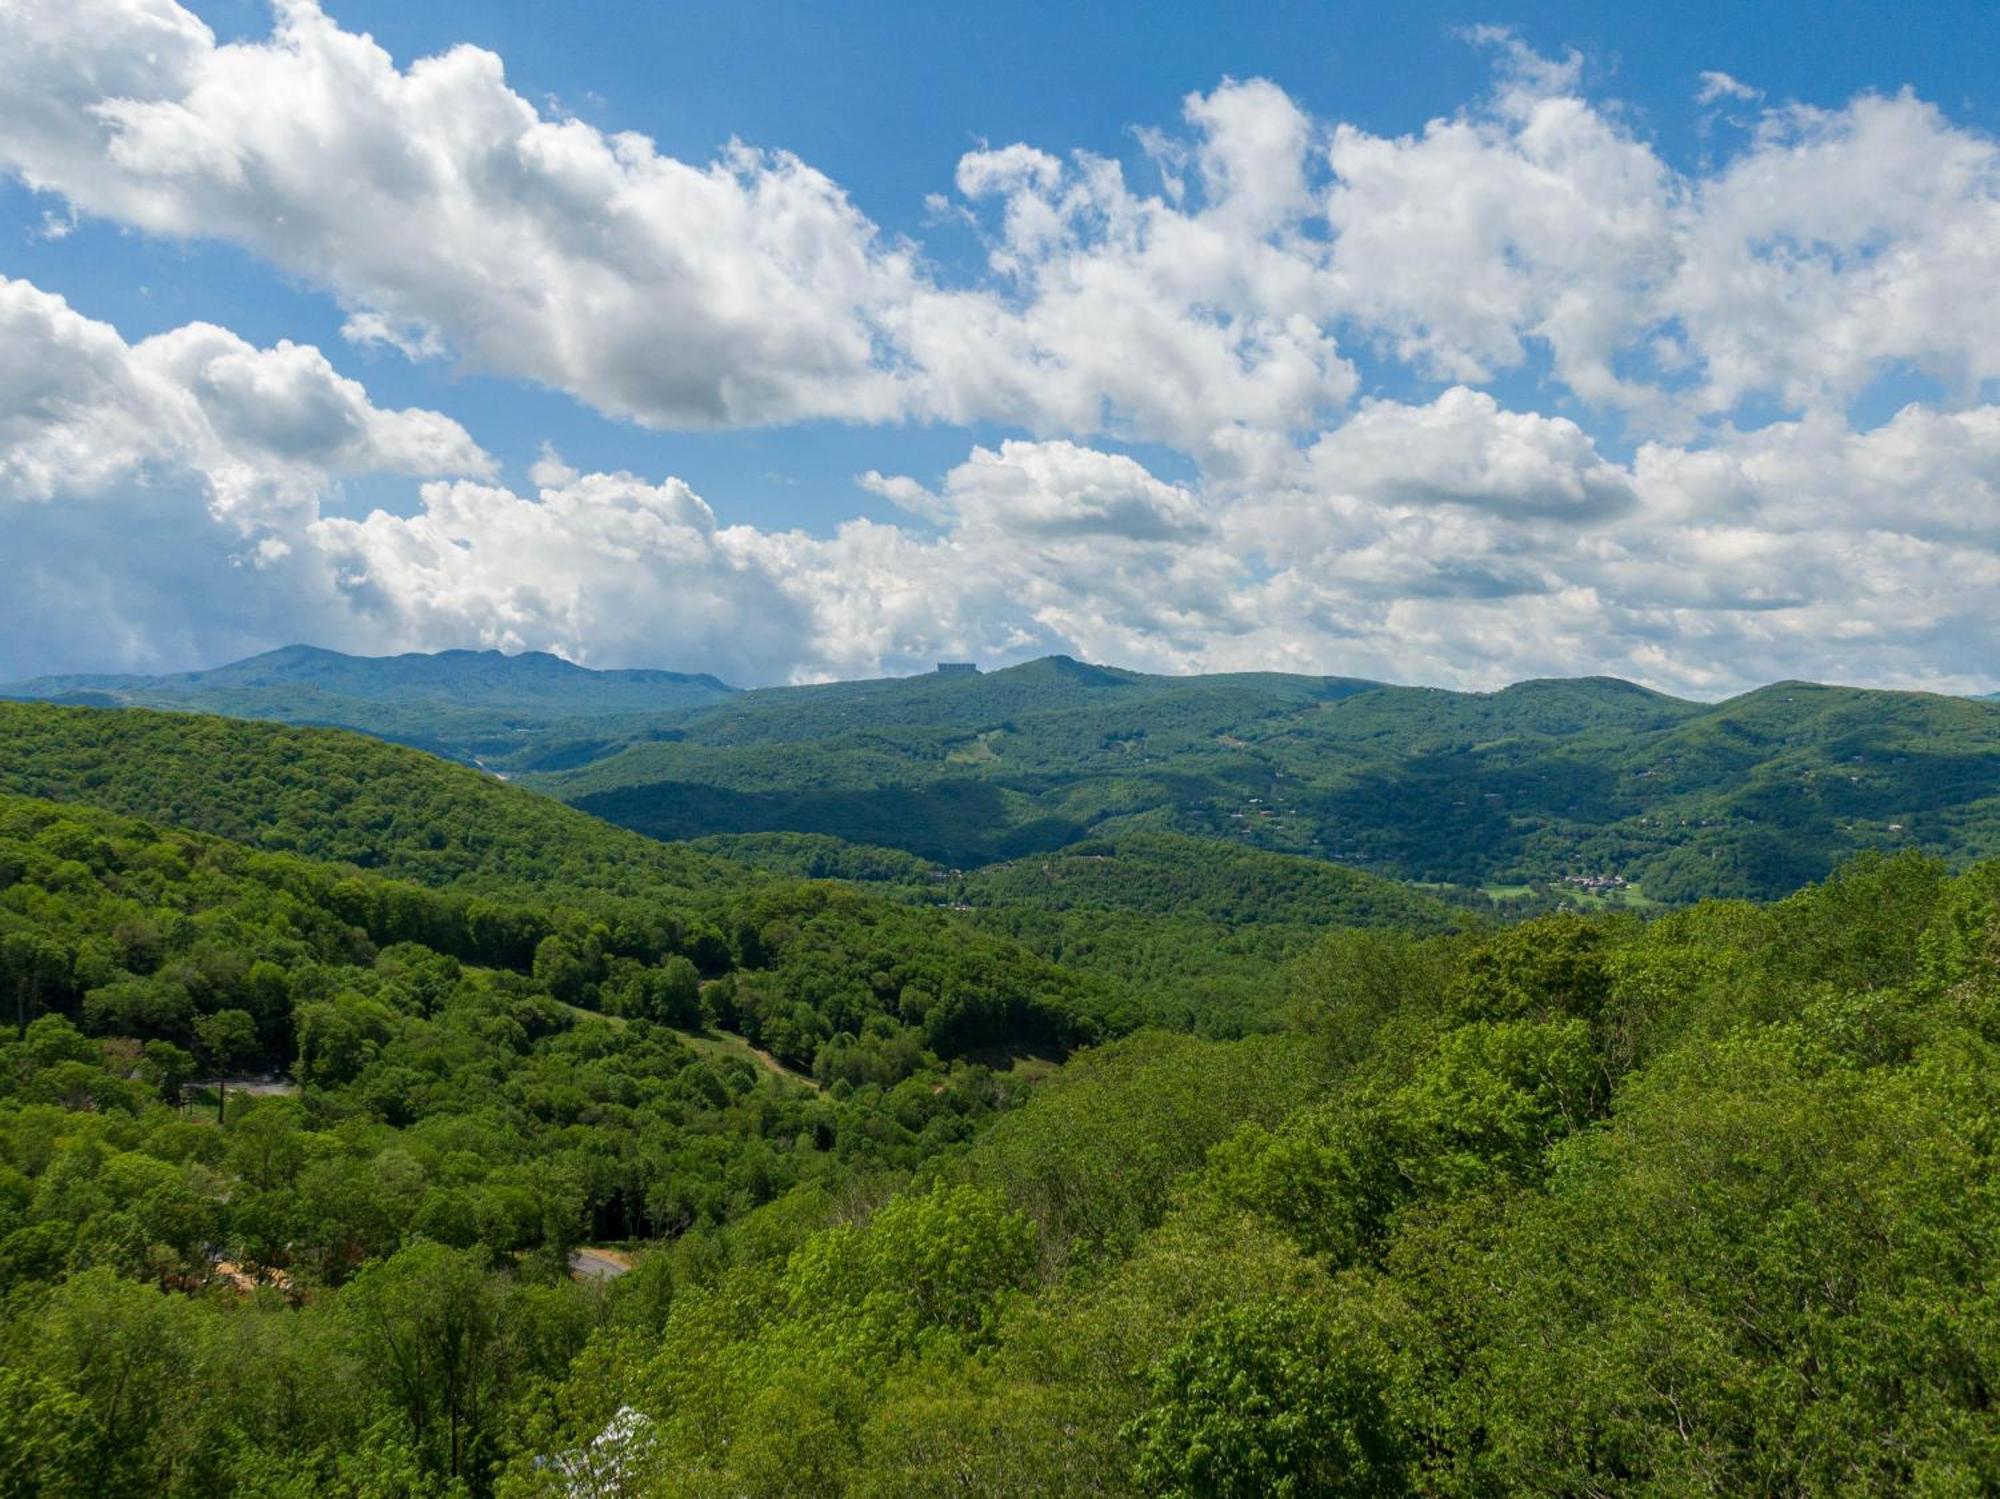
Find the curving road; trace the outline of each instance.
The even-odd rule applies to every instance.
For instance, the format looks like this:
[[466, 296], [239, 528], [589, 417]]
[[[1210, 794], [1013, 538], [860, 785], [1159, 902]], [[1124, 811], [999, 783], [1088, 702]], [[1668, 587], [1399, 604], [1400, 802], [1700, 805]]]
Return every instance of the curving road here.
[[569, 1258], [569, 1268], [573, 1278], [591, 1280], [605, 1280], [619, 1277], [629, 1272], [632, 1267], [627, 1257], [614, 1251], [581, 1248], [572, 1251]]

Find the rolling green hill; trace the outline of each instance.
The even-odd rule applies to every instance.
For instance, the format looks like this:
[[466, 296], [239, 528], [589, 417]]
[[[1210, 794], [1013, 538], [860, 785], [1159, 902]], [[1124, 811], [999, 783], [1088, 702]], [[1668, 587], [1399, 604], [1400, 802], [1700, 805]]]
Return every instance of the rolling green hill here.
[[292, 727], [196, 714], [0, 702], [0, 791], [88, 805], [228, 838], [260, 849], [293, 852], [439, 887], [501, 892], [557, 889], [582, 895], [684, 900], [745, 886], [748, 876], [738, 865], [646, 838], [432, 755], [347, 732]]
[[1087, 839], [1053, 854], [988, 866], [961, 876], [950, 885], [961, 901], [976, 908], [999, 906], [1070, 912], [1123, 912], [1144, 916], [1196, 918], [1221, 925], [1281, 924], [1318, 927], [1385, 927], [1426, 932], [1446, 930], [1455, 924], [1453, 907], [1410, 886], [1321, 861], [1161, 833], [1135, 832], [1123, 836]]
[[825, 1043], [860, 1033], [873, 1015], [872, 1037], [914, 1028], [934, 1051], [1028, 1044], [1056, 1047], [1146, 1018], [1145, 1000], [1123, 976], [1100, 969], [1080, 980], [1003, 934], [979, 929], [934, 905], [896, 900], [830, 883], [778, 877], [709, 853], [659, 843], [461, 766], [354, 734], [161, 712], [0, 703], [0, 792], [144, 819], [146, 826], [221, 837], [248, 848], [403, 883], [410, 896], [354, 897], [362, 905], [411, 906], [406, 924], [444, 950], [485, 962], [500, 961], [467, 931], [490, 932], [493, 948], [534, 969], [558, 998], [596, 1008], [611, 959], [686, 957], [714, 984], [709, 1006], [721, 1024], [808, 1070]]
[[1480, 887], [1613, 875], [1668, 903], [1712, 895], [1777, 896], [1823, 875], [1843, 856], [1867, 847], [1918, 846], [1960, 861], [2000, 852], [2000, 706], [1938, 696], [1783, 683], [1715, 705], [1682, 702], [1614, 679], [1527, 682], [1486, 695], [1279, 676], [1158, 679], [1055, 660], [967, 679], [746, 694], [688, 716], [675, 734], [530, 782], [613, 821], [665, 838], [724, 832], [816, 831], [968, 868], [1066, 848], [1087, 837], [1154, 830], [1321, 858], [1407, 880]]
[[1236, 1035], [1270, 1027], [1282, 1019], [1275, 979], [1281, 969], [1332, 928], [1391, 929], [1430, 934], [1447, 932], [1504, 910], [1478, 894], [1455, 892], [1453, 902], [1405, 884], [1323, 861], [1171, 834], [1137, 832], [1087, 839], [1058, 851], [958, 872], [901, 851], [866, 847], [815, 834], [714, 835], [693, 846], [787, 876], [851, 880], [909, 903], [945, 908], [966, 925], [1008, 937], [1062, 967], [1138, 994], [1151, 1021], [1211, 1035]]
[[[1162, 896], [1204, 862], [1201, 848], [1133, 847], [1118, 866], [1125, 891], [1100, 878], [1089, 910], [1053, 910], [1030, 880], [1012, 892], [997, 869], [975, 899], [944, 883], [945, 871], [907, 854], [800, 836], [664, 844], [473, 769], [358, 734], [182, 713], [0, 702], [0, 792], [84, 805], [450, 892], [589, 912], [620, 943], [679, 943], [710, 973], [759, 968], [771, 951], [825, 952], [779, 979], [756, 979], [724, 1011], [765, 1045], [808, 1068], [843, 1014], [861, 1015], [905, 981], [936, 998], [940, 990], [916, 955], [945, 953], [986, 977], [960, 981], [972, 1006], [1009, 1006], [1037, 989], [1062, 996], [1061, 1009], [1091, 1016], [1084, 1030], [1161, 1021], [1226, 1035], [1275, 1024], [1274, 975], [1316, 930], [1351, 924], [1443, 929], [1453, 916], [1432, 898], [1370, 876], [1306, 861], [1245, 858], [1201, 869], [1202, 897], [1180, 910]], [[1025, 1012], [978, 1028], [996, 1042], [1071, 1035], [1074, 1026]], [[1296, 866], [1280, 876], [1247, 877], [1257, 862]], [[948, 1010], [911, 1011], [948, 1030]], [[823, 880], [845, 880], [860, 888], [847, 894]]]
[[[608, 821], [664, 841], [733, 836], [815, 835], [961, 870], [1036, 858], [1097, 838], [1164, 833], [1295, 855], [1421, 884], [1575, 894], [1574, 880], [1597, 880], [1633, 900], [1676, 904], [1707, 895], [1776, 896], [1813, 880], [1859, 849], [1916, 846], [1959, 862], [2000, 852], [2000, 703], [1784, 682], [1716, 705], [1682, 701], [1616, 679], [1541, 680], [1480, 694], [1268, 673], [1168, 678], [1053, 657], [990, 673], [946, 674], [734, 692], [711, 679], [656, 672], [595, 673], [555, 659], [465, 652], [371, 661], [297, 648], [184, 679], [62, 679], [28, 686], [261, 717], [322, 719], [471, 760]], [[821, 848], [809, 863], [829, 875], [862, 857]]]

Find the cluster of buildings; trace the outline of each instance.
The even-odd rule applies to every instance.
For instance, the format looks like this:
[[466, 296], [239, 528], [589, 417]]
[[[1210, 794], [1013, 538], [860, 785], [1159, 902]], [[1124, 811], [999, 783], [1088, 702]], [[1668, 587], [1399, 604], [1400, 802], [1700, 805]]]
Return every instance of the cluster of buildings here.
[[1615, 874], [1598, 874], [1582, 875], [1572, 874], [1564, 877], [1563, 884], [1587, 890], [1600, 892], [1627, 888], [1628, 881], [1622, 876]]

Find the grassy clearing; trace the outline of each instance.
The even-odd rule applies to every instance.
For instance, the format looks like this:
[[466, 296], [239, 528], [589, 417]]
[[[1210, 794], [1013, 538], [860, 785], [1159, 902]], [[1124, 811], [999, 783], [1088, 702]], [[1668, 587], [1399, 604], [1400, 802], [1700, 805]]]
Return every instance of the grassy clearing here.
[[705, 1060], [714, 1063], [733, 1057], [744, 1060], [773, 1075], [818, 1092], [822, 1085], [808, 1075], [788, 1067], [768, 1052], [753, 1046], [741, 1036], [726, 1032], [685, 1030], [676, 1028], [674, 1034]]
[[623, 1030], [627, 1023], [626, 1018], [588, 1009], [568, 1003], [557, 1001], [560, 1007], [579, 1019], [599, 1021]]
[[996, 1074], [1006, 1074], [1030, 1083], [1038, 1083], [1060, 1069], [1067, 1057], [1061, 1052], [1023, 1046], [996, 1046], [977, 1049], [966, 1054], [966, 1060], [986, 1066]]
[[945, 758], [947, 764], [962, 765], [976, 765], [998, 763], [999, 757], [993, 747], [993, 741], [998, 731], [989, 730], [981, 733], [972, 741], [948, 751]]
[[1565, 898], [1582, 910], [1657, 910], [1666, 908], [1666, 903], [1651, 898], [1645, 895], [1639, 883], [1633, 882], [1619, 890], [1610, 892], [1597, 892], [1564, 887], [1557, 887]]
[[[671, 1027], [673, 1034], [705, 1061], [716, 1063], [732, 1057], [742, 1059], [773, 1075], [816, 1091], [822, 1086], [808, 1075], [788, 1067], [769, 1053], [753, 1046], [742, 1037], [728, 1032], [700, 1031]], [[629, 1022], [624, 1018], [565, 1004], [563, 1008], [579, 1018], [602, 1022], [622, 1029]]]

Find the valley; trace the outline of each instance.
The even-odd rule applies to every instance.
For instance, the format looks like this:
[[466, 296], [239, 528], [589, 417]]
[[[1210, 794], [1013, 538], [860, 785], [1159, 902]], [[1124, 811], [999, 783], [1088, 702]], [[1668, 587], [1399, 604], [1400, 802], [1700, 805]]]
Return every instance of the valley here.
[[[1891, 1493], [1919, 1470], [1974, 1488], [1991, 1466], [1978, 1364], [1994, 1329], [1981, 1281], [2000, 1222], [1988, 1208], [2000, 865], [1870, 852], [1780, 900], [1557, 911], [1511, 891], [1426, 890], [1318, 859], [1140, 826], [970, 870], [809, 832], [728, 834], [664, 844], [470, 767], [348, 732], [143, 709], [0, 703], [0, 1293], [0, 1393], [17, 1417], [0, 1443], [46, 1492], [558, 1495], [697, 1491], [923, 1493], [947, 1470], [974, 1492], [1208, 1492], [1213, 1461], [1308, 1473], [1322, 1492], [1569, 1492], [1612, 1466], [1679, 1490], [1698, 1469], [1756, 1489], [1770, 1466]], [[1229, 1414], [1244, 1395], [1304, 1412], [1331, 1446], [1292, 1447]], [[1788, 1381], [1744, 1410], [1743, 1380], [1796, 1360], [1825, 1370], [1810, 1392]], [[184, 1111], [208, 1078], [286, 1078]], [[1660, 1359], [1676, 1368], [1679, 1420], [1656, 1402]]]

